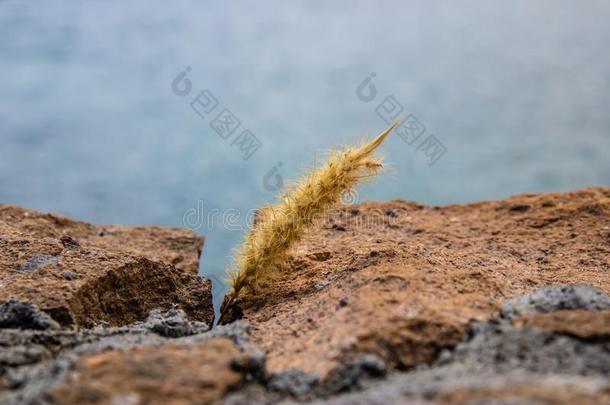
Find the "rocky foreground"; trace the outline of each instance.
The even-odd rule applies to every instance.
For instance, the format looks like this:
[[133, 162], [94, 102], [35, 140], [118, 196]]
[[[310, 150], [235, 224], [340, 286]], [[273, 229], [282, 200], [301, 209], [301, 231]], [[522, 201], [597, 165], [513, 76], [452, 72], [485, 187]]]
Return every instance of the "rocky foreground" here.
[[0, 403], [116, 404], [223, 403], [231, 404], [312, 402], [344, 404], [441, 403], [610, 404], [610, 188], [592, 188], [569, 193], [522, 195], [499, 201], [437, 207], [402, 201], [365, 204], [338, 209], [312, 234], [295, 248], [277, 279], [257, 296], [241, 301], [244, 319], [212, 329], [211, 283], [196, 276], [203, 240], [190, 231], [153, 227], [96, 226], [16, 207], [0, 205]]

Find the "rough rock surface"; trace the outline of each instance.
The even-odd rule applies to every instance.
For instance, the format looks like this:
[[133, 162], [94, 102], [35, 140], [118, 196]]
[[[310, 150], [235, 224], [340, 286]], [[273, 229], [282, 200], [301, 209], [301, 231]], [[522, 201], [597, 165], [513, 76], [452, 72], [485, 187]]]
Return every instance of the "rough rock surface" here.
[[[570, 284], [588, 284], [600, 289], [588, 291], [593, 300], [600, 291], [610, 292], [610, 188], [591, 188], [574, 192], [516, 196], [504, 200], [437, 207], [402, 201], [360, 204], [336, 211], [325, 222], [322, 229], [313, 233], [292, 251], [289, 263], [273, 283], [259, 297], [246, 299], [242, 306], [247, 320], [253, 325], [253, 341], [267, 353], [270, 372], [279, 372], [294, 368], [324, 378], [339, 365], [366, 354], [376, 354], [391, 367], [405, 370], [416, 365], [433, 361], [443, 349], [453, 347], [462, 340], [472, 322], [486, 320], [496, 315], [506, 301], [544, 286]], [[568, 302], [559, 294], [558, 308], [589, 308]]]
[[58, 329], [46, 330], [0, 329], [0, 404], [45, 403], [71, 404], [94, 403], [210, 403], [219, 399], [228, 391], [238, 388], [246, 382], [260, 376], [264, 367], [264, 356], [248, 344], [248, 325], [243, 322], [211, 329], [207, 324], [188, 320], [182, 310], [171, 310], [165, 313], [153, 310], [146, 321], [120, 327], [100, 326], [92, 329], [74, 330]]
[[530, 314], [551, 312], [562, 310], [605, 310], [610, 309], [610, 299], [603, 290], [585, 285], [554, 285], [537, 290], [529, 294], [515, 298], [504, 304], [501, 310], [501, 316], [508, 319], [512, 319]]
[[610, 311], [591, 311], [575, 310], [531, 315], [516, 319], [513, 323], [518, 326], [529, 326], [550, 332], [567, 335], [584, 340], [595, 342], [599, 342], [610, 341]]
[[334, 404], [438, 403], [463, 404], [497, 403], [506, 404], [534, 404], [561, 403], [604, 404], [610, 401], [610, 351], [602, 344], [594, 345], [564, 336], [552, 334], [532, 328], [516, 328], [508, 324], [488, 322], [476, 324], [473, 328], [470, 338], [459, 344], [453, 352], [446, 352], [433, 366], [425, 367], [406, 373], [395, 373], [386, 380], [369, 386], [362, 391], [339, 396], [324, 402]]
[[167, 344], [159, 346], [142, 346], [124, 350], [118, 350], [85, 357], [76, 362], [73, 372], [66, 381], [51, 391], [46, 397], [50, 402], [75, 404], [92, 403], [141, 403], [152, 404], [183, 403], [209, 403], [220, 400], [228, 390], [238, 388], [244, 381], [244, 375], [232, 367], [233, 364], [245, 362], [245, 354], [241, 353], [229, 339], [218, 338], [189, 344]]
[[[454, 348], [443, 350], [432, 364], [421, 364], [411, 371], [403, 372], [392, 371], [385, 379], [386, 372], [380, 359], [362, 357], [360, 362], [348, 362], [334, 370], [326, 381], [319, 381], [310, 374], [294, 369], [271, 376], [265, 389], [258, 386], [250, 386], [241, 391], [230, 394], [225, 401], [230, 404], [259, 404], [293, 403], [294, 399], [316, 403], [345, 404], [386, 404], [391, 403], [444, 404], [548, 404], [603, 404], [610, 403], [610, 336], [608, 332], [608, 311], [588, 310], [559, 310], [544, 312], [533, 302], [530, 307], [522, 308], [531, 315], [510, 321], [502, 318], [472, 323], [465, 338]], [[579, 285], [578, 289], [586, 294], [596, 293], [596, 288]], [[557, 308], [562, 301], [560, 296], [553, 295]], [[543, 294], [544, 290], [536, 290], [534, 294]], [[610, 298], [604, 294], [601, 299]]]
[[39, 310], [32, 302], [22, 301], [10, 300], [0, 304], [0, 329], [10, 328], [42, 330], [51, 329], [60, 329], [59, 324], [52, 319], [49, 315]]
[[14, 300], [33, 303], [63, 326], [90, 327], [102, 321], [115, 325], [123, 325], [145, 318], [150, 310], [178, 305], [194, 318], [210, 322], [212, 317], [210, 283], [198, 277], [200, 255], [204, 239], [187, 230], [155, 227], [96, 226], [48, 213], [41, 213], [13, 206], [0, 205], [0, 302]]
[[[168, 247], [161, 236], [152, 246], [144, 239], [136, 251], [114, 250], [74, 231], [36, 237], [36, 247], [60, 245], [60, 255], [52, 249], [24, 250], [13, 234], [0, 234], [0, 264], [22, 289], [22, 294], [8, 297], [0, 307], [0, 404], [57, 403], [58, 404], [226, 403], [228, 404], [331, 403], [331, 404], [610, 404], [610, 190], [601, 187], [562, 194], [519, 195], [506, 200], [435, 208], [402, 201], [370, 203], [338, 210], [292, 252], [288, 265], [259, 298], [248, 298], [241, 303], [247, 319], [209, 330], [208, 320], [189, 304], [188, 283], [174, 287], [181, 292], [161, 301], [155, 287], [164, 284], [132, 278], [133, 285], [156, 293], [135, 292], [138, 311], [124, 304], [121, 285], [107, 283], [99, 312], [79, 319], [78, 306], [67, 306], [79, 326], [102, 322], [95, 328], [60, 328], [61, 318], [45, 305], [52, 297], [41, 299], [26, 289], [30, 279], [33, 287], [47, 283], [60, 292], [51, 274], [66, 283], [94, 280], [94, 271], [58, 267], [72, 260], [69, 252], [98, 250], [113, 258], [105, 261], [142, 259], [171, 273], [187, 272], [183, 262], [170, 265], [178, 247]], [[139, 255], [154, 245], [157, 256], [143, 259]]]

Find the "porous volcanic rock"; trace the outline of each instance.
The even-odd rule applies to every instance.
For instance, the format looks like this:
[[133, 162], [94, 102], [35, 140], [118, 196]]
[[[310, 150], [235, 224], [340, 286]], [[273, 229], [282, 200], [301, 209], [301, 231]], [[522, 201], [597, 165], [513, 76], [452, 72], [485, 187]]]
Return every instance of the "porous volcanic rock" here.
[[[347, 362], [368, 354], [379, 356], [392, 369], [404, 370], [433, 361], [443, 349], [452, 348], [463, 339], [472, 323], [498, 316], [501, 306], [513, 298], [546, 286], [573, 284], [591, 286], [591, 294], [610, 291], [610, 188], [590, 188], [573, 192], [518, 195], [504, 200], [438, 207], [403, 201], [374, 202], [346, 207], [335, 211], [314, 231], [291, 251], [288, 263], [271, 283], [257, 297], [246, 297], [241, 304], [246, 318], [253, 326], [253, 341], [267, 353], [269, 372], [281, 372], [293, 369], [327, 378], [332, 370]], [[521, 321], [553, 327], [553, 318]], [[560, 308], [572, 303], [559, 300], [556, 305]]]
[[[0, 208], [0, 251], [0, 283], [10, 286], [0, 305], [0, 403], [93, 403], [108, 404], [185, 403], [267, 404], [303, 402], [345, 404], [610, 403], [610, 188], [592, 188], [573, 192], [516, 196], [500, 201], [436, 207], [401, 201], [355, 205], [336, 210], [292, 250], [287, 263], [257, 297], [244, 297], [240, 304], [247, 319], [210, 329], [211, 309], [209, 290], [191, 282], [188, 231], [177, 245], [169, 243], [162, 228], [100, 228], [59, 217], [8, 207]], [[61, 328], [57, 302], [79, 328]], [[210, 314], [202, 318], [198, 305], [205, 305]]]
[[49, 213], [42, 213], [14, 206], [0, 205], [0, 303], [12, 300], [35, 305], [63, 326], [90, 327], [102, 321], [116, 326], [145, 319], [149, 311], [156, 308], [167, 309], [175, 305], [185, 310], [192, 318], [210, 323], [213, 316], [210, 282], [198, 277], [200, 255], [204, 239], [189, 230], [158, 227], [97, 226]]
[[249, 326], [243, 321], [211, 329], [206, 323], [189, 320], [183, 310], [172, 309], [166, 312], [153, 310], [146, 321], [118, 327], [100, 325], [91, 329], [0, 329], [0, 404], [30, 404], [46, 403], [69, 404], [94, 403], [104, 404], [127, 403], [214, 403], [229, 390], [237, 389], [245, 382], [261, 379], [264, 373], [264, 355], [249, 344]]
[[[544, 307], [529, 298], [548, 295], [548, 287], [517, 297], [530, 305], [519, 305], [528, 315], [513, 320], [500, 317], [471, 324], [467, 333], [456, 347], [443, 350], [431, 364], [423, 363], [408, 371], [386, 370], [383, 360], [371, 355], [362, 356], [358, 361], [347, 362], [334, 369], [323, 382], [314, 375], [293, 369], [271, 375], [264, 387], [250, 385], [237, 392], [230, 393], [224, 401], [228, 404], [274, 404], [287, 399], [328, 404], [396, 404], [400, 403], [433, 404], [548, 404], [610, 404], [610, 336], [608, 332], [608, 311], [596, 309], [560, 309], [567, 299], [572, 303], [576, 296], [595, 296], [599, 303], [608, 300], [609, 296], [593, 287], [584, 285], [564, 285], [559, 288], [567, 294], [551, 294]], [[510, 301], [504, 305], [509, 306], [514, 304]]]

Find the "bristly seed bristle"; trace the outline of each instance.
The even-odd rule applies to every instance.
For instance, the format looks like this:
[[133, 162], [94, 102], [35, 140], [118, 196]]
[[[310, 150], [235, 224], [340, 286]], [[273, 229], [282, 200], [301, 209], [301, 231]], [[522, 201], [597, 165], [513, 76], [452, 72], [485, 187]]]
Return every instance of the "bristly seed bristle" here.
[[234, 267], [228, 272], [232, 288], [230, 300], [234, 302], [240, 294], [256, 292], [261, 282], [269, 280], [275, 270], [286, 260], [288, 250], [303, 237], [305, 233], [318, 218], [339, 203], [343, 194], [354, 188], [363, 180], [376, 176], [383, 166], [382, 162], [373, 156], [374, 152], [385, 140], [399, 122], [396, 121], [372, 141], [357, 148], [346, 147], [343, 151], [333, 152], [324, 166], [318, 170], [314, 170], [305, 176], [281, 197], [279, 203], [264, 210], [256, 226], [247, 235], [241, 247], [238, 249]]

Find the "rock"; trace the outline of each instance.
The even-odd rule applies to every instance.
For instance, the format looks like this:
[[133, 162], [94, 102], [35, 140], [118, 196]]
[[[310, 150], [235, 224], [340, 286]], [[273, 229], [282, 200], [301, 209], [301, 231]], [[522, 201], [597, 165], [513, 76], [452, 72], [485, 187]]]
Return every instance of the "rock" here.
[[[417, 375], [399, 375], [391, 377], [385, 383], [373, 386], [363, 391], [312, 402], [309, 404], [345, 405], [423, 404], [584, 404], [606, 404], [610, 398], [608, 391], [610, 385], [603, 379], [561, 375], [535, 375], [524, 373], [505, 375], [486, 374], [463, 375], [464, 369], [448, 371], [444, 374], [428, 372]], [[261, 401], [257, 403], [274, 403]]]
[[14, 367], [20, 367], [25, 365], [29, 365], [37, 363], [50, 356], [44, 348], [39, 345], [29, 345], [27, 346], [16, 346], [11, 349], [13, 350], [0, 350], [0, 370], [4, 371], [9, 368]]
[[531, 326], [549, 332], [570, 336], [584, 340], [596, 342], [601, 341], [606, 341], [610, 342], [610, 310], [600, 311], [574, 310], [564, 310], [559, 312], [547, 313], [530, 315], [518, 318], [512, 323], [519, 326]]
[[558, 285], [545, 287], [510, 301], [504, 305], [501, 311], [501, 316], [508, 319], [513, 319], [523, 315], [552, 312], [562, 310], [575, 310], [579, 309], [590, 310], [599, 310], [610, 309], [610, 297], [602, 289], [594, 287], [590, 285]]
[[509, 373], [517, 368], [538, 374], [547, 374], [551, 373], [577, 375], [610, 375], [610, 353], [601, 345], [591, 345], [586, 342], [566, 336], [557, 335], [534, 328], [520, 328], [509, 324], [490, 322], [484, 322], [473, 325], [470, 338], [456, 347], [452, 356], [452, 364], [471, 365], [473, 369], [485, 369], [498, 374]]
[[[119, 327], [101, 326], [92, 329], [72, 330], [61, 329], [37, 330], [1, 329], [0, 335], [0, 403], [46, 403], [51, 400], [60, 403], [65, 403], [55, 391], [63, 392], [61, 387], [71, 387], [75, 377], [81, 382], [78, 370], [85, 370], [90, 358], [111, 358], [113, 364], [120, 368], [119, 373], [125, 384], [145, 384], [149, 368], [147, 362], [158, 350], [159, 360], [176, 365], [190, 352], [192, 359], [188, 362], [183, 362], [183, 377], [190, 373], [201, 380], [193, 380], [192, 385], [203, 384], [200, 388], [214, 390], [204, 382], [209, 378], [217, 378], [234, 388], [231, 378], [233, 372], [237, 373], [240, 382], [263, 381], [265, 374], [265, 355], [249, 344], [249, 324], [242, 322], [218, 327], [211, 331], [200, 324], [185, 318], [181, 311], [171, 310], [166, 313], [152, 311], [147, 321]], [[81, 391], [67, 395], [75, 401], [90, 392], [89, 387], [94, 386], [101, 398], [115, 397], [115, 391], [111, 382], [118, 372], [110, 367], [89, 371], [102, 381], [107, 381], [108, 385], [98, 386], [93, 380], [83, 383]], [[189, 324], [189, 336], [177, 337], [175, 333], [159, 333], [152, 330], [159, 321], [177, 321]], [[228, 369], [213, 377], [199, 376], [199, 372], [220, 362], [228, 364]], [[206, 346], [207, 341], [229, 341], [220, 345]], [[200, 353], [199, 348], [203, 343], [207, 355], [201, 358], [197, 357]], [[159, 380], [151, 380], [152, 385], [158, 384], [162, 376], [158, 374]], [[176, 353], [173, 349], [174, 345], [182, 347]], [[139, 364], [136, 353], [143, 354]], [[156, 369], [161, 374], [161, 366]]]
[[[5, 302], [8, 314], [25, 312], [29, 317], [9, 315], [8, 327], [0, 330], [0, 403], [185, 403], [270, 404], [303, 401], [327, 404], [452, 403], [610, 403], [610, 352], [609, 263], [610, 189], [594, 188], [570, 193], [515, 196], [501, 201], [433, 208], [402, 201], [363, 204], [338, 210], [294, 249], [275, 280], [262, 287], [259, 297], [242, 297], [240, 305], [246, 319], [211, 329], [195, 303], [206, 302], [210, 290], [193, 288], [185, 239], [176, 247], [158, 234], [175, 230], [132, 230], [132, 241], [112, 227], [98, 228], [61, 218], [27, 213], [18, 221], [0, 209], [0, 252], [0, 285], [32, 299]], [[50, 300], [60, 302], [79, 328], [31, 328], [29, 319], [39, 315], [61, 319]], [[37, 254], [58, 258], [58, 262], [22, 272], [21, 265]], [[346, 231], [337, 233], [331, 224], [341, 224]], [[115, 246], [117, 240], [134, 246]]]
[[324, 251], [320, 252], [315, 252], [309, 255], [308, 256], [309, 259], [322, 262], [329, 260], [331, 257], [331, 253], [329, 252]]
[[2, 388], [9, 390], [0, 389], [0, 403], [5, 404], [22, 404], [49, 403], [41, 398], [44, 393], [53, 385], [59, 383], [61, 379], [65, 376], [72, 363], [66, 359], [48, 362], [37, 365], [33, 367], [22, 367], [14, 369], [9, 369], [4, 371]]
[[78, 275], [75, 273], [71, 271], [64, 271], [62, 274], [63, 278], [67, 280], [74, 280], [78, 278]]
[[0, 303], [15, 300], [32, 303], [64, 327], [91, 327], [100, 322], [107, 322], [112, 325], [124, 325], [146, 318], [150, 310], [157, 308], [170, 309], [175, 304], [193, 318], [211, 324], [213, 316], [210, 282], [198, 277], [199, 259], [204, 239], [187, 230], [156, 227], [132, 227], [110, 226], [99, 227], [53, 214], [43, 213], [12, 206], [0, 205]]
[[40, 311], [36, 306], [29, 302], [10, 300], [0, 304], [0, 329], [7, 328], [32, 329], [38, 330], [59, 329], [59, 324], [53, 320], [50, 316]]
[[146, 322], [147, 327], [154, 332], [164, 337], [175, 338], [189, 336], [206, 332], [210, 329], [207, 323], [189, 321], [186, 317], [186, 315], [183, 310], [172, 309], [163, 314], [160, 310], [152, 310]]
[[[434, 361], [444, 349], [452, 349], [466, 335], [472, 322], [493, 318], [508, 300], [550, 285], [587, 284], [591, 287], [573, 287], [571, 297], [561, 305], [567, 310], [567, 302], [577, 296], [582, 297], [582, 308], [600, 306], [603, 299], [599, 292], [609, 293], [610, 251], [607, 235], [610, 228], [610, 188], [591, 188], [574, 192], [520, 195], [503, 200], [442, 207], [431, 207], [399, 200], [381, 203], [367, 203], [340, 209], [330, 214], [325, 223], [298, 244], [290, 254], [288, 264], [280, 269], [276, 281], [262, 287], [260, 296], [253, 298], [245, 297], [241, 304], [245, 317], [253, 326], [253, 342], [267, 353], [268, 368], [271, 373], [279, 373], [294, 368], [317, 375], [323, 380], [334, 370], [364, 354], [374, 354], [382, 359], [389, 369], [402, 370]], [[328, 252], [326, 261], [317, 261], [314, 252]], [[350, 232], [335, 232], [332, 225], [340, 224]], [[387, 215], [390, 209], [401, 214], [396, 217]], [[344, 297], [350, 305], [336, 305]], [[351, 215], [351, 210], [358, 210], [358, 216]]]
[[270, 390], [295, 397], [302, 398], [312, 393], [319, 381], [318, 377], [316, 375], [305, 373], [297, 369], [290, 369], [284, 372], [273, 374], [268, 381], [267, 386]]
[[325, 385], [324, 390], [327, 394], [333, 394], [360, 389], [362, 380], [366, 378], [377, 378], [384, 377], [387, 372], [387, 368], [385, 362], [375, 355], [364, 355], [353, 361], [348, 362], [334, 370]]
[[232, 364], [246, 356], [227, 338], [217, 338], [187, 345], [172, 344], [143, 346], [125, 350], [119, 350], [83, 357], [77, 361], [63, 383], [59, 384], [44, 396], [44, 400], [54, 403], [69, 404], [96, 403], [144, 403], [153, 404], [176, 403], [217, 403], [228, 392], [239, 388], [245, 381], [244, 375], [232, 368]]
[[61, 242], [64, 247], [70, 249], [76, 249], [80, 247], [80, 244], [74, 239], [71, 236], [67, 235], [63, 235], [60, 239]]
[[448, 356], [432, 366], [423, 366], [405, 373], [395, 373], [384, 380], [363, 386], [361, 391], [324, 400], [327, 404], [440, 403], [601, 403], [610, 398], [610, 354], [603, 344], [593, 345], [583, 341], [527, 327], [521, 328], [502, 322], [490, 321], [475, 324], [470, 332], [470, 336], [457, 346]]
[[398, 211], [397, 210], [392, 208], [389, 208], [385, 210], [385, 215], [393, 218], [397, 218], [399, 215]]
[[25, 262], [21, 266], [21, 271], [26, 272], [35, 272], [47, 266], [56, 264], [60, 263], [60, 259], [55, 256], [44, 254], [34, 254]]

